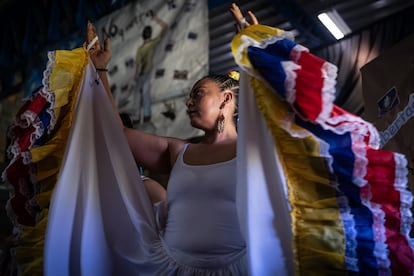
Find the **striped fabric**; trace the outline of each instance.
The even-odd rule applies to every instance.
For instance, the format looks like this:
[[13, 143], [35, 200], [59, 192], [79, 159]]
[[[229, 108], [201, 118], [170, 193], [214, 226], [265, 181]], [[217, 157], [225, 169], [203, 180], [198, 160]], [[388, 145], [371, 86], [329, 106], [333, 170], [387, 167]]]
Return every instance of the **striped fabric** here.
[[232, 49], [236, 62], [249, 76], [252, 89], [258, 106], [271, 132], [286, 179], [293, 235], [292, 245], [296, 274], [329, 275], [347, 275], [352, 272], [368, 275], [413, 275], [414, 258], [412, 241], [410, 235], [412, 221], [411, 214], [412, 194], [407, 189], [407, 163], [404, 155], [379, 149], [379, 135], [374, 126], [357, 116], [347, 112], [334, 104], [337, 67], [315, 56], [304, 47], [292, 41], [289, 33], [263, 25], [253, 25], [241, 31], [232, 41]]
[[10, 128], [11, 145], [7, 148], [10, 161], [2, 175], [4, 181], [12, 187], [11, 194], [6, 207], [7, 212], [14, 225], [14, 241], [16, 245], [12, 251], [13, 262], [19, 275], [43, 275], [43, 259], [44, 243], [49, 211], [50, 199], [57, 181], [74, 115], [79, 88], [83, 81], [84, 71], [88, 62], [88, 53], [83, 47], [68, 51], [64, 50], [49, 52], [47, 67], [44, 72], [42, 86], [34, 91], [31, 96], [26, 99], [16, 115], [15, 122]]
[[[254, 262], [250, 262], [252, 275], [286, 274], [292, 266], [280, 262], [294, 260], [293, 266], [297, 275], [349, 275], [353, 272], [363, 275], [412, 275], [414, 268], [413, 246], [410, 235], [412, 194], [407, 189], [407, 162], [403, 155], [379, 149], [378, 132], [371, 124], [358, 117], [343, 110], [334, 104], [336, 67], [313, 55], [305, 48], [293, 42], [289, 33], [263, 25], [255, 25], [243, 30], [233, 39], [232, 50], [238, 64], [249, 76], [249, 85], [267, 127], [263, 132], [270, 131], [275, 146], [262, 153], [278, 157], [272, 159], [274, 164], [262, 163], [256, 170], [262, 179], [273, 180], [278, 189], [271, 189], [271, 183], [252, 183], [246, 180], [248, 200], [239, 200], [238, 205], [251, 215], [247, 218], [240, 215], [241, 222], [251, 220], [245, 232], [249, 242], [262, 244], [255, 248], [267, 249], [254, 252], [255, 244], [250, 244], [248, 254]], [[84, 76], [88, 61], [86, 49], [52, 52], [45, 72], [44, 85], [27, 100], [16, 118], [16, 124], [12, 126], [11, 162], [2, 176], [15, 189], [6, 207], [15, 225], [17, 243], [14, 252], [20, 274], [42, 275], [45, 234], [51, 196], [57, 183], [74, 118], [80, 84], [85, 83]], [[240, 135], [238, 146], [238, 162], [252, 166], [256, 165], [247, 153], [245, 163], [239, 148], [258, 149], [257, 145], [243, 146], [244, 136]], [[250, 133], [257, 143], [263, 143], [268, 133]], [[273, 173], [281, 169], [284, 177], [263, 175]], [[266, 235], [258, 235], [256, 231], [264, 226]], [[274, 205], [285, 199], [285, 187], [287, 196], [287, 204]], [[278, 191], [277, 198], [267, 191]], [[277, 237], [272, 240], [266, 237], [275, 233]], [[57, 243], [60, 231], [55, 231]], [[255, 174], [249, 177], [258, 182]], [[119, 237], [117, 228], [114, 237]], [[124, 211], [116, 214], [129, 214]], [[247, 172], [249, 168], [240, 168]]]

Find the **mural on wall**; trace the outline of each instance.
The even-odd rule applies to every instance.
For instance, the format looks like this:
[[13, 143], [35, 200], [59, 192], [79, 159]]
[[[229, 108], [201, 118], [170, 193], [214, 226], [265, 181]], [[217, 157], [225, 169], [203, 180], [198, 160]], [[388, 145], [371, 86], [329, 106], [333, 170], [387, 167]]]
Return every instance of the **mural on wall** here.
[[178, 1], [140, 1], [129, 5], [95, 22], [98, 34], [102, 38], [109, 37], [111, 42], [112, 59], [108, 67], [112, 92], [120, 113], [128, 114], [132, 120], [133, 127], [160, 135], [190, 138], [199, 135], [199, 131], [194, 129], [190, 126], [186, 112], [185, 101], [195, 81], [208, 73], [208, 10], [206, 1], [184, 0]]
[[[112, 92], [120, 112], [129, 115], [132, 120], [133, 127], [157, 134], [182, 138], [189, 138], [201, 135], [200, 131], [191, 127], [186, 113], [185, 101], [195, 81], [208, 73], [208, 14], [207, 1], [186, 0], [150, 1], [145, 0], [132, 3], [98, 20], [95, 24], [100, 38], [110, 37], [112, 57], [108, 66]], [[0, 164], [5, 163], [7, 142], [7, 128], [11, 123], [24, 98], [28, 96], [40, 86], [46, 64], [48, 50], [65, 49], [71, 49], [79, 47], [83, 43], [84, 30], [80, 30], [63, 41], [59, 42], [40, 53], [44, 58], [44, 64], [32, 67], [23, 91], [0, 101], [1, 122], [0, 127]], [[144, 40], [144, 32], [151, 35]], [[140, 55], [144, 57], [142, 61], [138, 63]]]

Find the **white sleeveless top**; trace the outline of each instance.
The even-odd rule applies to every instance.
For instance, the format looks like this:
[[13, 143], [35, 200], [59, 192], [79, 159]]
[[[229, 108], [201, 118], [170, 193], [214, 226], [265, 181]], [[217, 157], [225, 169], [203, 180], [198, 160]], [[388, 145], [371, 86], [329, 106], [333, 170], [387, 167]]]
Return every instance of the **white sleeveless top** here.
[[236, 193], [236, 159], [208, 165], [188, 165], [183, 162], [183, 155], [189, 144], [186, 144], [180, 152], [171, 174], [167, 189], [168, 207], [168, 216], [164, 239], [170, 250], [176, 250], [192, 255], [203, 257], [211, 257], [241, 252], [245, 247], [245, 242], [240, 230], [235, 201]]

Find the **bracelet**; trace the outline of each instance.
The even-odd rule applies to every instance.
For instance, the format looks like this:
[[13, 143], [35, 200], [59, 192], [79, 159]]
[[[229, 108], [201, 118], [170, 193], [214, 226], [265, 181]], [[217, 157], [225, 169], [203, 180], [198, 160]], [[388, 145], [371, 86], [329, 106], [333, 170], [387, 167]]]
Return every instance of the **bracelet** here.
[[96, 71], [99, 72], [108, 72], [108, 69], [106, 68], [96, 68]]
[[242, 29], [246, 27], [247, 23], [246, 19], [244, 16], [240, 21], [240, 26]]

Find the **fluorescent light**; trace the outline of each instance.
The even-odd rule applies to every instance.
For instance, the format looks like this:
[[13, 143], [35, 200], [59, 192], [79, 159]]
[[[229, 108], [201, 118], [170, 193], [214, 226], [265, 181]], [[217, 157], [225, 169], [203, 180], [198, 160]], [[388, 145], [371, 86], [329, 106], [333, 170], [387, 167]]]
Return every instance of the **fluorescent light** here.
[[330, 11], [324, 12], [318, 15], [318, 18], [331, 33], [334, 37], [338, 40], [344, 37], [345, 35], [350, 33], [351, 31], [350, 29], [340, 16], [336, 11], [337, 10], [334, 10]]

